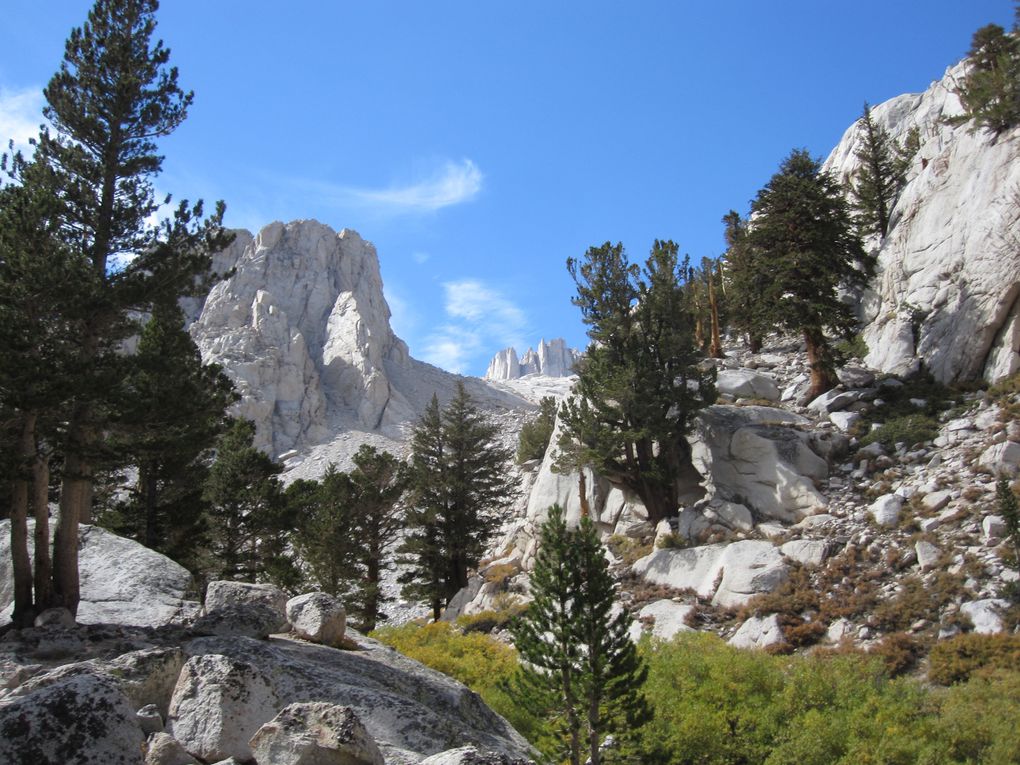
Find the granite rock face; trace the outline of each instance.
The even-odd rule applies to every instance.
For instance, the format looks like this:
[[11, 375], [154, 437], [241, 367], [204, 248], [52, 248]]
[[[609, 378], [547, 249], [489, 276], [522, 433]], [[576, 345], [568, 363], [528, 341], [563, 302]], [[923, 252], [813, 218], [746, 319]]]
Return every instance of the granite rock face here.
[[579, 352], [566, 346], [565, 339], [557, 338], [546, 342], [543, 338], [536, 349], [529, 348], [523, 356], [519, 358], [515, 349], [511, 347], [498, 352], [491, 361], [484, 377], [488, 380], [502, 380], [515, 379], [527, 375], [540, 375], [552, 377], [565, 377], [573, 374], [573, 368], [581, 356]]
[[234, 276], [215, 284], [190, 330], [206, 361], [221, 363], [243, 396], [236, 413], [257, 423], [257, 446], [273, 454], [325, 439], [337, 418], [370, 430], [413, 416], [409, 405], [390, 385], [386, 364], [407, 365], [407, 346], [392, 334], [375, 248], [350, 229], [337, 232], [315, 221], [269, 224], [254, 237], [241, 231], [226, 260], [236, 255]]
[[[971, 132], [971, 124], [948, 125], [944, 118], [960, 115], [963, 109], [951, 88], [964, 72], [959, 63], [921, 94], [902, 95], [873, 108], [871, 117], [897, 140], [902, 140], [911, 128], [918, 128], [921, 142], [903, 189], [892, 210], [889, 233], [880, 241], [876, 236], [865, 244], [878, 253], [878, 275], [864, 301], [864, 339], [869, 349], [866, 364], [885, 372], [905, 373], [921, 363], [942, 383], [979, 379], [995, 380], [1020, 369], [1020, 266], [1017, 225], [1020, 216], [1020, 128], [995, 136], [981, 130]], [[860, 164], [853, 154], [863, 139], [860, 125], [850, 126], [824, 166], [844, 179]]]

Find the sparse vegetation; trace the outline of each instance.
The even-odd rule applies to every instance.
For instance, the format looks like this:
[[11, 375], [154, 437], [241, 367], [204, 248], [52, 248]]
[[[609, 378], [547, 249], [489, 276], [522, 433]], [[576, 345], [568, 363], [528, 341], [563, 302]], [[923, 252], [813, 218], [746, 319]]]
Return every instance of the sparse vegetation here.
[[929, 653], [928, 679], [941, 685], [950, 685], [967, 681], [974, 673], [986, 673], [993, 670], [1002, 669], [1017, 670], [1020, 666], [1020, 635], [991, 635], [970, 633], [937, 643]]

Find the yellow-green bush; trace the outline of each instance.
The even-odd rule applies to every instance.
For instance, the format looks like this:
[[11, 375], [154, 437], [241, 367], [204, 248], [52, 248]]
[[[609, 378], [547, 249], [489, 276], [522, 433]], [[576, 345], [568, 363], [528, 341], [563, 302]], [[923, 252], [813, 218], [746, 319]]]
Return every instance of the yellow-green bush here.
[[545, 723], [531, 715], [514, 703], [501, 688], [518, 667], [517, 651], [485, 634], [477, 632], [464, 634], [448, 623], [440, 622], [423, 626], [409, 624], [398, 627], [384, 627], [370, 635], [404, 654], [463, 683], [480, 695], [489, 707], [505, 718], [529, 741], [538, 741], [545, 733]]

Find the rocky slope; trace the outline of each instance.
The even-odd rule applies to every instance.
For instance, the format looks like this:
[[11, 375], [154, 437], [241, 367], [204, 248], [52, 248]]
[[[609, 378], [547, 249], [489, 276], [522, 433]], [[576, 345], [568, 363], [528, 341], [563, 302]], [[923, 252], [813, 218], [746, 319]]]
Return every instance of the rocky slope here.
[[337, 232], [315, 220], [266, 225], [256, 236], [240, 230], [233, 244], [214, 259], [214, 270], [222, 274], [234, 268], [233, 275], [215, 285], [206, 299], [185, 306], [195, 318], [190, 330], [206, 361], [220, 363], [243, 395], [236, 414], [256, 422], [258, 446], [274, 456], [328, 444], [340, 437], [338, 456], [356, 451], [358, 444], [369, 438], [398, 452], [407, 424], [415, 421], [434, 392], [447, 401], [460, 379], [482, 405], [493, 410], [528, 409], [527, 403], [510, 394], [493, 390], [480, 381], [458, 377], [410, 358], [406, 344], [392, 333], [375, 248], [350, 229]]
[[[873, 108], [872, 118], [899, 141], [913, 128], [918, 128], [921, 141], [905, 186], [892, 211], [890, 230], [885, 238], [868, 243], [878, 252], [879, 274], [863, 304], [864, 338], [870, 350], [866, 362], [878, 370], [901, 373], [917, 367], [920, 361], [943, 383], [983, 379], [993, 381], [1020, 369], [1020, 239], [1017, 234], [1020, 208], [1020, 128], [995, 136], [966, 124], [950, 125], [944, 120], [961, 114], [961, 106], [952, 88], [963, 75], [963, 64], [952, 67], [923, 93], [902, 95]], [[851, 126], [826, 162], [826, 167], [845, 179], [859, 164], [853, 154], [862, 139], [858, 125]]]
[[572, 374], [574, 366], [581, 356], [580, 352], [567, 347], [565, 339], [557, 338], [547, 342], [541, 339], [537, 350], [531, 348], [519, 359], [516, 350], [512, 347], [501, 350], [491, 360], [485, 375], [485, 380], [509, 380], [530, 375], [540, 375], [548, 377], [564, 377]]
[[[740, 646], [759, 647], [781, 643], [796, 647], [846, 638], [868, 648], [890, 633], [906, 633], [924, 645], [962, 630], [1001, 631], [1010, 623], [1002, 591], [1018, 578], [995, 502], [995, 476], [1020, 472], [1020, 431], [1012, 417], [1020, 395], [955, 394], [929, 386], [922, 392], [912, 383], [855, 365], [841, 371], [842, 386], [805, 406], [797, 405], [807, 388], [807, 359], [798, 344], [777, 341], [758, 355], [733, 348], [718, 365], [720, 403], [702, 412], [692, 437], [693, 456], [679, 518], [652, 530], [637, 499], [589, 474], [588, 498], [624, 583], [623, 600], [640, 620], [634, 637], [645, 627], [661, 638], [692, 628], [713, 630]], [[487, 563], [454, 605], [450, 616], [502, 607], [526, 594], [536, 529], [552, 502], [562, 503], [571, 519], [579, 517], [578, 478], [551, 472], [551, 453], [525, 477], [529, 491], [500, 557]], [[886, 446], [862, 443], [871, 420], [876, 428], [905, 408], [922, 416], [931, 411], [933, 430]], [[948, 397], [936, 405], [935, 394]]]

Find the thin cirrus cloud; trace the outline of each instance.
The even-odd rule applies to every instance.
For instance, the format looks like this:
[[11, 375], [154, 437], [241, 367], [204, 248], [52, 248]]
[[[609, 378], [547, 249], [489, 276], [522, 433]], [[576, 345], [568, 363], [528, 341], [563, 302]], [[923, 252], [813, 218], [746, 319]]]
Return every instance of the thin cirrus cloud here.
[[0, 89], [0, 142], [3, 150], [7, 150], [8, 142], [13, 140], [15, 149], [25, 151], [29, 150], [29, 139], [38, 136], [40, 125], [45, 122], [42, 113], [44, 102], [42, 88], [27, 88], [18, 90], [10, 89]]
[[378, 189], [346, 186], [333, 186], [323, 190], [326, 196], [336, 205], [356, 207], [384, 215], [411, 213], [427, 213], [467, 202], [476, 197], [482, 189], [484, 176], [473, 161], [466, 158], [458, 162], [447, 161], [429, 177], [408, 184]]
[[527, 315], [515, 303], [500, 292], [475, 279], [463, 279], [444, 283], [444, 310], [447, 321], [428, 337], [425, 344], [425, 360], [451, 372], [462, 373], [473, 363], [480, 363], [479, 354], [489, 355], [504, 347], [522, 348], [528, 328]]

